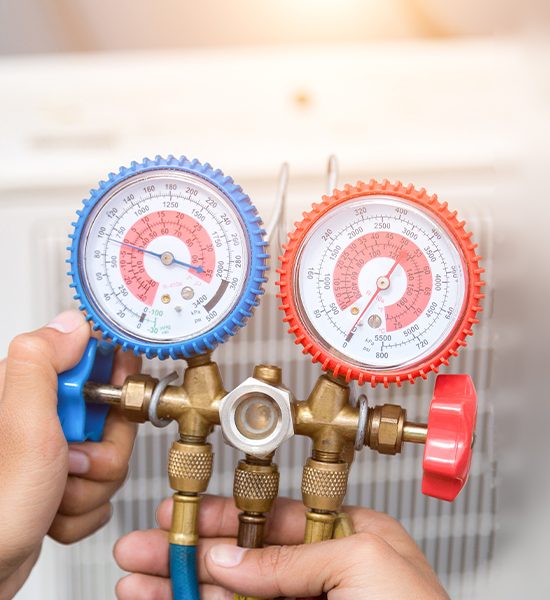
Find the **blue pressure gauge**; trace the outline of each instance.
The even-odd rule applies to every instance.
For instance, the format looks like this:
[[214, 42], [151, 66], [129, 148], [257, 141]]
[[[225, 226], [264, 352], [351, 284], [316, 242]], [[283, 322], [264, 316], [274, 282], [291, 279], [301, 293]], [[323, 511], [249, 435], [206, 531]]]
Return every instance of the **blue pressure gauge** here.
[[266, 244], [260, 218], [249, 198], [233, 180], [207, 164], [171, 156], [135, 163], [102, 181], [85, 201], [71, 235], [70, 275], [77, 300], [96, 330], [100, 330], [104, 338], [148, 357], [186, 358], [212, 350], [243, 326], [257, 304], [266, 278]]

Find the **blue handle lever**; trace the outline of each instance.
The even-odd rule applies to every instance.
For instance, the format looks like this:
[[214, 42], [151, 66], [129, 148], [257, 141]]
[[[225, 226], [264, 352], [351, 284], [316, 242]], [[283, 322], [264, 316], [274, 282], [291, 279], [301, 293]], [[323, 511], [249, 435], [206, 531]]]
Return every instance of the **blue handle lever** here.
[[86, 382], [109, 383], [112, 374], [115, 345], [105, 342], [99, 342], [92, 337], [88, 344], [81, 360], [75, 367], [59, 375], [58, 380], [58, 414], [67, 442], [100, 441], [102, 437], [106, 417], [109, 410], [109, 405], [85, 403], [83, 391]]

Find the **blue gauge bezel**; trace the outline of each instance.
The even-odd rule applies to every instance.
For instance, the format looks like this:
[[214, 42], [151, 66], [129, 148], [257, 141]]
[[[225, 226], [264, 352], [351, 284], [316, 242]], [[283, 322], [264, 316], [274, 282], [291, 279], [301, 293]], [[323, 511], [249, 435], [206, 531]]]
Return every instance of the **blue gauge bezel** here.
[[[74, 230], [69, 236], [72, 244], [66, 248], [71, 252], [66, 262], [70, 264], [68, 275], [72, 278], [71, 287], [75, 289], [74, 299], [80, 302], [79, 309], [85, 312], [87, 319], [92, 322], [94, 330], [99, 330], [104, 338], [120, 345], [123, 350], [132, 350], [136, 354], [144, 354], [149, 358], [157, 356], [161, 359], [169, 358], [187, 358], [214, 350], [217, 345], [224, 342], [246, 324], [264, 291], [262, 286], [266, 281], [267, 259], [265, 233], [261, 226], [262, 222], [255, 207], [239, 185], [235, 184], [232, 178], [223, 174], [219, 169], [214, 170], [209, 163], [202, 163], [195, 159], [191, 161], [183, 156], [179, 158], [169, 155], [166, 159], [158, 155], [154, 160], [144, 158], [141, 163], [132, 162], [130, 167], [121, 167], [118, 173], [110, 173], [107, 181], [100, 181], [96, 189], [91, 190], [89, 198], [83, 200], [83, 209], [77, 210], [78, 220], [72, 223]], [[247, 234], [250, 257], [246, 278], [240, 299], [227, 315], [211, 329], [189, 340], [158, 343], [139, 339], [116, 328], [104, 318], [102, 312], [86, 294], [86, 287], [80, 272], [79, 252], [83, 228], [94, 207], [117, 185], [135, 175], [160, 169], [182, 171], [199, 177], [215, 187], [232, 203], [240, 218]]]

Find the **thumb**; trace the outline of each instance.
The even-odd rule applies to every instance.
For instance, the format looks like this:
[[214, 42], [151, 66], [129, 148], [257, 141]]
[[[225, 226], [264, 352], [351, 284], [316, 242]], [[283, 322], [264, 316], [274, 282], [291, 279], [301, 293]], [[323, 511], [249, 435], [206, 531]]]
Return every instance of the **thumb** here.
[[210, 548], [205, 557], [205, 566], [215, 584], [247, 596], [272, 597], [293, 597], [318, 596], [339, 586], [343, 572], [348, 578], [356, 565], [359, 571], [364, 570], [364, 559], [359, 563], [358, 540], [362, 535], [351, 536], [351, 537], [308, 545], [284, 546], [272, 546], [261, 549], [246, 549], [227, 544], [219, 544]]
[[[48, 427], [55, 418], [57, 426], [57, 378], [58, 374], [76, 365], [81, 358], [90, 335], [90, 328], [83, 315], [76, 311], [67, 311], [57, 316], [49, 325], [40, 329], [17, 336], [11, 343], [8, 350], [8, 356], [4, 364], [5, 375], [2, 397], [0, 401], [0, 428], [4, 434], [8, 429], [28, 440], [30, 434], [39, 436], [35, 443], [49, 433]], [[12, 439], [17, 436], [11, 435]]]

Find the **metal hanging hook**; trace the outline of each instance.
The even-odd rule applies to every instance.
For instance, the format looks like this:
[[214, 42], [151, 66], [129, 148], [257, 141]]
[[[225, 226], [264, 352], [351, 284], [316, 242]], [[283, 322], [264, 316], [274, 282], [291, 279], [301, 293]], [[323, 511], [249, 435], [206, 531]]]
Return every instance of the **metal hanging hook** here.
[[338, 185], [339, 170], [339, 166], [337, 157], [333, 154], [331, 154], [328, 159], [327, 165], [326, 186], [326, 191], [327, 195], [332, 195], [333, 191]]
[[274, 210], [266, 232], [270, 246], [274, 243], [278, 253], [282, 251], [282, 246], [286, 233], [286, 203], [289, 175], [289, 166], [287, 162], [283, 162], [279, 171], [277, 191]]

